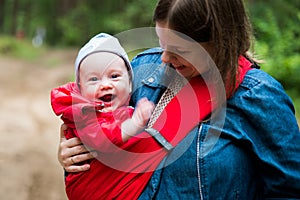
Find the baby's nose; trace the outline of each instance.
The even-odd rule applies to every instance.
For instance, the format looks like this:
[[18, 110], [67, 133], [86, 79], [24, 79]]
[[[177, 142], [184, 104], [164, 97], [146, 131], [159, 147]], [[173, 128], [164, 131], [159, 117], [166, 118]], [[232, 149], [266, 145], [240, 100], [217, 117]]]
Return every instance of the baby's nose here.
[[101, 80], [101, 82], [99, 84], [99, 89], [104, 90], [112, 88], [112, 86], [111, 81], [104, 79], [105, 80]]

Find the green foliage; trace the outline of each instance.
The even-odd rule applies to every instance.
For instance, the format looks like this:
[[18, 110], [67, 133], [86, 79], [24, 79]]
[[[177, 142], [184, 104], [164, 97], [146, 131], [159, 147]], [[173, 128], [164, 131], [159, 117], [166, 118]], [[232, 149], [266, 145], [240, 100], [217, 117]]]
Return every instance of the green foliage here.
[[114, 34], [133, 28], [139, 27], [150, 26], [152, 21], [152, 14], [156, 1], [134, 0], [105, 0], [101, 1], [77, 0], [42, 0], [32, 3], [31, 0], [4, 0], [4, 5], [0, 5], [0, 13], [3, 9], [4, 15], [3, 19], [0, 17], [0, 25], [3, 25], [0, 34], [15, 34], [17, 30], [22, 30], [29, 39], [35, 36], [37, 28], [46, 28], [46, 42], [51, 45], [68, 46], [80, 45], [85, 42], [93, 35], [99, 32], [106, 32]]
[[111, 32], [116, 33], [133, 28], [140, 27], [148, 27], [153, 25], [152, 20], [152, 15], [154, 8], [156, 4], [156, 1], [134, 0], [135, 1], [128, 2], [124, 7], [122, 12], [118, 12], [113, 16], [111, 16], [104, 21], [105, 25], [111, 28]]
[[251, 4], [249, 2], [250, 14], [250, 18], [252, 21], [256, 39], [255, 46], [257, 57], [265, 62], [261, 64], [262, 68], [282, 83], [284, 87], [292, 98], [296, 106], [296, 111], [299, 119], [300, 117], [300, 50], [300, 31], [299, 27], [300, 23], [300, 1], [296, 0], [286, 1], [257, 0]]
[[[261, 66], [263, 66], [263, 68], [277, 78], [281, 80], [284, 85], [288, 86], [292, 86], [295, 82], [289, 78], [293, 72], [299, 73], [300, 61], [300, 30], [298, 26], [300, 24], [300, 20], [299, 16], [300, 10], [294, 9], [284, 10], [285, 1], [275, 1], [268, 5], [265, 5], [269, 2], [262, 2], [253, 6], [251, 12], [256, 38], [256, 45], [257, 53], [267, 62]], [[281, 10], [282, 15], [278, 15], [279, 6]], [[280, 7], [281, 3], [283, 7]], [[286, 15], [283, 13], [289, 13]]]
[[91, 2], [80, 2], [61, 17], [57, 19], [57, 24], [61, 34], [60, 40], [56, 42], [69, 46], [80, 45], [87, 41], [91, 36], [99, 32], [106, 32], [111, 34], [115, 34], [135, 27], [148, 26], [151, 24], [152, 11], [156, 2], [154, 1], [134, 0], [136, 1], [126, 2], [118, 1], [111, 1], [107, 4], [103, 4]]
[[[133, 28], [153, 26], [152, 16], [157, 0], [104, 0], [100, 1], [80, 0], [40, 0], [32, 3], [32, 0], [5, 0], [0, 2], [0, 34], [13, 36], [5, 39], [0, 39], [0, 55], [15, 55], [23, 57], [35, 57], [40, 52], [29, 43], [19, 40], [15, 41], [11, 38], [20, 30], [30, 42], [39, 28], [46, 28], [46, 34], [45, 41], [48, 45], [57, 46], [74, 46], [79, 47], [83, 44], [92, 36], [100, 32], [106, 32], [112, 34], [116, 34]], [[246, 0], [249, 11], [256, 37], [255, 48], [258, 58], [266, 61], [260, 66], [266, 71], [280, 81], [293, 99], [299, 114], [300, 110], [300, 30], [299, 26], [300, 22], [300, 0]], [[25, 51], [20, 47], [24, 45]]]
[[34, 48], [30, 41], [26, 40], [16, 40], [16, 38], [8, 36], [0, 36], [0, 56], [11, 56], [20, 58], [28, 60], [33, 60], [40, 56], [43, 51], [43, 49], [41, 48]]
[[[86, 34], [86, 31], [89, 31], [88, 26], [89, 18], [88, 13], [90, 12], [88, 7], [84, 5], [77, 7], [69, 12], [68, 15], [66, 15], [58, 20], [59, 29], [63, 31], [62, 32], [61, 42], [66, 45], [76, 45], [79, 41], [81, 42], [83, 37], [84, 39]], [[81, 21], [85, 22], [87, 23], [77, 23]]]

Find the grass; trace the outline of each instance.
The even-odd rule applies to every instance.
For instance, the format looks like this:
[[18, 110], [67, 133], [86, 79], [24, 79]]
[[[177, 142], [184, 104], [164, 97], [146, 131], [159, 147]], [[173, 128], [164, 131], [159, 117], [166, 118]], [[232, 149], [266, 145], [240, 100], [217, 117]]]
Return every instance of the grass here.
[[38, 48], [33, 46], [31, 42], [31, 41], [24, 39], [17, 39], [14, 37], [4, 36], [0, 36], [0, 55], [2, 56], [6, 56], [15, 57], [27, 60], [34, 60], [40, 56], [46, 50], [43, 46]]

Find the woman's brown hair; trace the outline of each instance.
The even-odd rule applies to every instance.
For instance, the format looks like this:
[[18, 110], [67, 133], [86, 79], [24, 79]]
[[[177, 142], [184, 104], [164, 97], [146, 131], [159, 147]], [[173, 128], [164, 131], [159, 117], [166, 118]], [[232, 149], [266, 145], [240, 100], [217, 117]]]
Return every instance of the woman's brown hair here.
[[229, 93], [230, 96], [235, 88], [238, 63], [238, 59], [241, 54], [249, 58], [248, 52], [251, 46], [253, 38], [251, 25], [244, 6], [243, 0], [163, 0], [159, 0], [154, 13], [153, 20], [156, 22], [160, 22], [167, 23], [170, 28], [175, 30], [188, 36], [199, 43], [208, 41], [212, 48], [210, 53], [222, 77], [224, 83]]

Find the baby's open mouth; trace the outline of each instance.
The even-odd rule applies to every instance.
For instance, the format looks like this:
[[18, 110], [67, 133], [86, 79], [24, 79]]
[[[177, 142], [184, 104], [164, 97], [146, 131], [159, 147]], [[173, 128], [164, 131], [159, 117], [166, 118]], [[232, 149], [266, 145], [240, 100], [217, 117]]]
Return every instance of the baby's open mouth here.
[[107, 94], [99, 98], [100, 100], [104, 102], [108, 102], [112, 101], [115, 97], [115, 96], [111, 94]]

